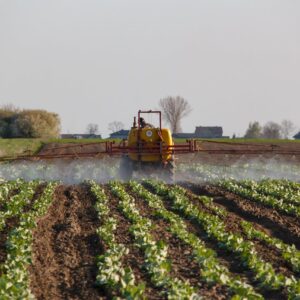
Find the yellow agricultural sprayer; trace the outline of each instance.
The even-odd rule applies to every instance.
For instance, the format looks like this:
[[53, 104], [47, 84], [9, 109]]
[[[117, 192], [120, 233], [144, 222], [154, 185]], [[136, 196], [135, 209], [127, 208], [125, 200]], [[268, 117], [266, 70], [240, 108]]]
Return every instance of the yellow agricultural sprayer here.
[[[107, 156], [118, 156], [121, 158], [119, 168], [119, 174], [122, 179], [126, 180], [130, 179], [135, 171], [149, 174], [156, 173], [161, 177], [169, 181], [173, 180], [175, 169], [175, 155], [186, 154], [197, 152], [203, 152], [207, 154], [234, 155], [256, 155], [265, 154], [294, 155], [299, 156], [300, 152], [292, 150], [279, 150], [276, 145], [257, 145], [256, 148], [247, 148], [250, 144], [241, 144], [229, 142], [218, 142], [218, 144], [225, 144], [230, 148], [216, 149], [205, 149], [202, 145], [203, 141], [192, 139], [187, 140], [183, 143], [179, 143], [175, 144], [170, 130], [162, 127], [162, 116], [160, 111], [143, 111], [139, 110], [137, 117], [134, 117], [133, 125], [130, 130], [127, 138], [120, 141], [107, 141], [96, 143], [81, 143], [58, 146], [50, 148], [51, 151], [43, 151], [36, 155], [23, 155], [11, 157], [1, 157], [0, 161], [29, 160], [52, 160], [90, 158], [104, 158]], [[155, 127], [146, 123], [142, 117], [144, 114], [157, 116], [159, 125]], [[243, 146], [243, 149], [236, 148], [237, 145]], [[209, 143], [211, 141], [204, 141]]]

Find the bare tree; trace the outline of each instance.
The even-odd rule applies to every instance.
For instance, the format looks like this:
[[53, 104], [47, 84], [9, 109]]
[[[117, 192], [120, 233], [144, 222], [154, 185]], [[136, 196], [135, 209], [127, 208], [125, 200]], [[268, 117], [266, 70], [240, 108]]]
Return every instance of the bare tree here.
[[283, 120], [281, 123], [281, 133], [283, 137], [283, 138], [287, 139], [290, 138], [291, 134], [293, 133], [296, 128], [293, 122], [289, 120]]
[[89, 124], [88, 125], [86, 130], [87, 134], [94, 135], [95, 135], [99, 132], [99, 128], [97, 124], [91, 123]]
[[269, 122], [265, 124], [263, 128], [263, 137], [265, 138], [276, 139], [280, 139], [281, 137], [281, 128], [280, 124], [273, 122]]
[[187, 100], [186, 101], [183, 97], [177, 96], [175, 97], [169, 96], [165, 98], [164, 98], [159, 101], [159, 105], [162, 111], [163, 115], [165, 119], [169, 124], [173, 133], [177, 133], [181, 132], [181, 120], [188, 115], [191, 111], [192, 110]]
[[116, 121], [114, 121], [108, 124], [108, 130], [112, 132], [116, 132], [121, 130], [124, 129], [124, 124], [122, 122]]

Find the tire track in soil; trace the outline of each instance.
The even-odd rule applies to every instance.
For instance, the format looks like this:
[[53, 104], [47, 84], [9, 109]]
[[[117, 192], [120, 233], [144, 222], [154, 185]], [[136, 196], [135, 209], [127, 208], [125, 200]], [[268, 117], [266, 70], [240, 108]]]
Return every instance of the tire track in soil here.
[[155, 215], [155, 210], [148, 206], [145, 200], [136, 195], [128, 186], [126, 191], [135, 199], [137, 208], [142, 216], [150, 219], [154, 227], [151, 232], [155, 240], [161, 240], [167, 243], [168, 247], [168, 257], [172, 263], [171, 275], [184, 281], [188, 279], [192, 286], [196, 287], [200, 295], [208, 299], [229, 299], [232, 294], [225, 286], [218, 284], [210, 286], [202, 280], [201, 281], [200, 274], [201, 270], [197, 262], [193, 259], [192, 254], [193, 251], [191, 247], [183, 242], [172, 234], [168, 229], [170, 225], [168, 222]]
[[[19, 225], [19, 220], [20, 220], [19, 216], [13, 216], [15, 217], [8, 218], [5, 223], [5, 227], [1, 230], [0, 231], [0, 266], [5, 263], [5, 262], [7, 258], [7, 254], [6, 243], [10, 232]], [[46, 185], [44, 184], [40, 184], [36, 189], [34, 195], [31, 200], [30, 204], [26, 205], [23, 209], [24, 212], [28, 212], [32, 207], [35, 201], [40, 197], [43, 192]], [[9, 201], [12, 196], [17, 195], [20, 191], [17, 189], [10, 193], [8, 200]], [[3, 271], [0, 267], [0, 274], [1, 276]]]
[[[225, 249], [220, 248], [217, 241], [215, 239], [208, 237], [206, 233], [198, 223], [198, 222], [188, 219], [172, 208], [172, 201], [165, 198], [161, 198], [163, 201], [166, 208], [167, 209], [182, 217], [190, 232], [194, 233], [197, 236], [203, 241], [204, 241], [207, 247], [213, 249], [217, 254], [219, 261], [228, 268], [232, 275], [240, 277], [244, 281], [249, 284], [251, 284], [256, 291], [261, 294], [267, 299], [286, 299], [286, 293], [284, 290], [280, 291], [268, 291], [263, 288], [259, 286], [259, 282], [255, 279], [255, 275], [252, 271], [247, 269], [242, 263], [238, 257], [233, 253]], [[189, 197], [192, 203], [196, 205], [199, 209], [208, 213], [215, 214], [208, 209], [208, 208], [201, 204], [201, 202], [193, 200], [192, 197]], [[235, 228], [234, 222], [229, 225], [230, 221], [230, 216], [224, 220], [226, 225]], [[145, 187], [155, 194], [155, 192], [150, 187], [146, 186]], [[272, 258], [268, 259], [273, 263]], [[185, 185], [184, 187], [186, 190], [187, 188]], [[257, 252], [260, 254], [262, 252]], [[285, 272], [287, 270], [284, 268]]]
[[33, 262], [29, 269], [30, 275], [30, 286], [31, 290], [37, 299], [98, 299], [105, 295], [103, 291], [94, 286], [97, 271], [96, 260], [96, 256], [102, 253], [99, 239], [96, 233], [96, 229], [99, 225], [97, 214], [93, 206], [94, 204], [88, 192], [88, 187], [84, 185], [70, 186], [66, 186], [60, 185], [55, 192], [53, 202], [46, 215], [38, 221], [38, 225], [33, 234]]
[[287, 244], [294, 244], [299, 251], [300, 249], [300, 219], [280, 213], [274, 209], [266, 207], [251, 200], [243, 198], [233, 193], [227, 191], [215, 186], [211, 186], [207, 185], [205, 186], [189, 185], [189, 189], [197, 195], [206, 195], [214, 198], [214, 202], [220, 205], [233, 214], [234, 214], [247, 221], [251, 222], [257, 229], [262, 230], [272, 236], [280, 239]]

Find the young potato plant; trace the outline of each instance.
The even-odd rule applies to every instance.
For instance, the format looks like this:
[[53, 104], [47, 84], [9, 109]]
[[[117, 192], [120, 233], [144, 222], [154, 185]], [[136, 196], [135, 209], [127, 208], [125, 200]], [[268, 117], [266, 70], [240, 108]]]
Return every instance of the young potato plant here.
[[7, 199], [11, 191], [12, 191], [22, 186], [24, 183], [22, 180], [18, 179], [19, 180], [5, 182], [1, 183], [0, 188], [0, 203], [2, 203], [8, 200], [9, 199]]
[[276, 185], [277, 184], [279, 184], [283, 186], [284, 187], [290, 188], [291, 189], [297, 192], [299, 192], [300, 190], [300, 183], [298, 182], [296, 182], [288, 180], [283, 179], [281, 180], [271, 180], [272, 183]]
[[300, 217], [300, 207], [290, 203], [285, 203], [284, 201], [280, 201], [272, 196], [268, 195], [264, 195], [252, 189], [243, 187], [238, 181], [232, 180], [224, 180], [226, 181], [221, 181], [217, 184], [220, 186], [231, 192], [232, 192], [238, 195], [252, 200], [261, 203], [266, 206], [273, 208], [281, 212], [282, 212], [298, 217]]
[[276, 200], [277, 198], [278, 203], [288, 203], [300, 206], [300, 190], [296, 190], [279, 182], [274, 183], [272, 180], [264, 180], [257, 182], [258, 181], [249, 180], [245, 180], [238, 183], [242, 185], [242, 186], [263, 195], [274, 197]]
[[175, 187], [171, 188], [160, 182], [151, 182], [150, 184], [156, 193], [165, 197], [172, 201], [173, 209], [196, 221], [206, 232], [208, 236], [217, 241], [218, 241], [218, 245], [237, 255], [243, 264], [253, 271], [256, 278], [264, 288], [271, 290], [278, 290], [286, 287], [289, 295], [289, 299], [295, 299], [295, 295], [300, 296], [300, 289], [299, 281], [293, 277], [290, 278], [286, 277], [282, 274], [277, 274], [271, 264], [264, 261], [258, 254], [252, 242], [246, 241], [240, 235], [227, 231], [224, 224], [221, 219], [217, 216], [209, 214], [200, 210], [190, 202], [190, 200]]
[[90, 187], [92, 192], [97, 200], [95, 206], [99, 219], [104, 221], [100, 228], [98, 228], [97, 233], [102, 240], [106, 244], [107, 248], [104, 254], [98, 257], [98, 273], [96, 279], [98, 285], [104, 286], [115, 291], [126, 299], [142, 299], [145, 288], [145, 283], [136, 284], [135, 276], [129, 267], [123, 267], [122, 261], [124, 256], [125, 256], [129, 253], [129, 249], [122, 244], [118, 244], [115, 239], [114, 231], [117, 229], [117, 221], [114, 217], [109, 217], [110, 211], [108, 203], [108, 199], [103, 189], [93, 181], [89, 181]]
[[119, 206], [125, 217], [133, 223], [130, 227], [130, 232], [134, 238], [136, 245], [144, 252], [145, 262], [145, 267], [149, 274], [150, 274], [152, 283], [157, 287], [165, 289], [167, 294], [168, 299], [201, 299], [196, 293], [194, 288], [188, 282], [184, 282], [176, 278], [174, 278], [170, 275], [171, 265], [167, 257], [168, 255], [168, 246], [162, 241], [155, 241], [151, 234], [151, 229], [152, 225], [150, 220], [141, 216], [135, 204], [135, 200], [127, 193], [122, 184], [115, 182], [111, 182], [109, 185], [113, 194], [120, 199]]
[[[49, 183], [45, 189], [41, 197], [34, 202], [32, 210], [21, 215], [19, 225], [9, 233], [7, 244], [7, 258], [2, 268], [3, 269], [3, 273], [0, 278], [0, 299], [32, 299], [34, 298], [29, 289], [29, 282], [28, 267], [31, 263], [32, 250], [31, 246], [33, 237], [32, 232], [36, 225], [37, 219], [46, 213], [52, 201], [54, 191], [57, 184], [55, 183]], [[27, 185], [31, 187], [38, 183], [32, 183]], [[31, 195], [32, 191], [30, 189], [26, 192]]]
[[[193, 193], [193, 197], [198, 201], [202, 203], [206, 208], [210, 210], [217, 215], [222, 217], [226, 217], [227, 213], [228, 212], [224, 209], [215, 205], [213, 202], [213, 198], [205, 196], [201, 196], [195, 195]], [[187, 192], [185, 189], [178, 185], [174, 185], [181, 193], [187, 196], [188, 196]]]
[[[263, 297], [255, 292], [252, 287], [243, 282], [238, 278], [234, 278], [226, 267], [220, 264], [216, 256], [216, 253], [211, 249], [207, 248], [204, 242], [200, 240], [197, 236], [189, 232], [186, 225], [181, 217], [166, 209], [161, 198], [151, 193], [140, 184], [132, 180], [129, 185], [134, 193], [145, 200], [151, 208], [155, 209], [155, 214], [165, 220], [170, 224], [170, 229], [172, 233], [185, 243], [189, 245], [193, 250], [193, 256], [199, 265], [201, 278], [209, 284], [221, 284], [227, 286], [235, 295], [233, 299], [256, 299], [263, 299]], [[147, 185], [147, 180], [143, 183]]]
[[32, 181], [28, 183], [22, 182], [17, 186], [20, 190], [20, 192], [19, 193], [13, 196], [7, 201], [4, 203], [4, 207], [2, 211], [0, 211], [0, 230], [2, 230], [5, 226], [6, 219], [15, 216], [19, 216], [22, 214], [24, 206], [29, 205], [34, 195], [36, 187], [41, 183], [37, 181]]
[[290, 245], [286, 244], [279, 239], [270, 236], [262, 231], [255, 229], [252, 225], [252, 224], [246, 221], [242, 221], [241, 224], [245, 234], [246, 234], [249, 239], [253, 239], [255, 238], [275, 247], [280, 251], [283, 258], [285, 260], [289, 263], [295, 272], [300, 273], [300, 251], [296, 249], [295, 245]]

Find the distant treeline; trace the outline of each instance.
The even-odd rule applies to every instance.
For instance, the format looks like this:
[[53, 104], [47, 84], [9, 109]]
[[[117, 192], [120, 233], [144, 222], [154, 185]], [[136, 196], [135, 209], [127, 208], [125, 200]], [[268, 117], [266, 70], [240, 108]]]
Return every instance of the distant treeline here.
[[45, 111], [46, 110], [21, 110], [9, 105], [0, 108], [0, 138], [54, 138], [59, 137], [60, 133], [60, 119], [58, 114]]

